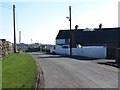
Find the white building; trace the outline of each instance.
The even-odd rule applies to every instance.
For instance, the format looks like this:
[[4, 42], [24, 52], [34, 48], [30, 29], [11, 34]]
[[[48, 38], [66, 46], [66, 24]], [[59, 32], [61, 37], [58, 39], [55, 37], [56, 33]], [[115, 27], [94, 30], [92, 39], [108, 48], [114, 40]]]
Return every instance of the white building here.
[[[108, 56], [107, 52], [108, 54], [108, 49], [106, 48], [111, 47], [116, 47], [118, 42], [118, 39], [117, 34], [120, 33], [120, 28], [112, 28], [92, 29], [87, 28], [85, 29], [71, 30], [72, 34], [72, 55], [81, 56], [89, 57], [94, 58], [104, 58], [108, 57], [107, 54]], [[56, 47], [54, 51], [56, 52], [54, 53], [60, 54], [64, 54], [69, 55], [70, 53], [70, 47], [69, 49], [70, 41], [70, 30], [60, 30], [56, 38]]]

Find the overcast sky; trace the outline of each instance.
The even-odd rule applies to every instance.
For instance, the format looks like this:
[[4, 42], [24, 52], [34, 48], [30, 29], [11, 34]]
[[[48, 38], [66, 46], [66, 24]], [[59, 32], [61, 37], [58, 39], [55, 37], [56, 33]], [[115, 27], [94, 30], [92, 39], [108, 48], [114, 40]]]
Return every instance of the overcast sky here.
[[44, 44], [55, 44], [55, 38], [60, 30], [65, 29], [69, 29], [69, 21], [66, 17], [70, 16], [69, 15], [69, 6], [71, 6], [72, 12], [72, 29], [74, 28], [76, 24], [79, 26], [79, 29], [83, 29], [87, 27], [90, 28], [98, 28], [100, 23], [101, 23], [103, 24], [103, 28], [107, 28], [118, 27], [118, 2], [119, 0], [75, 0], [49, 0], [49, 3], [48, 0], [27, 0], [21, 1], [23, 0], [17, 0], [19, 1], [15, 2], [12, 0], [3, 0], [0, 4], [0, 19], [2, 20], [0, 23], [0, 38], [3, 38], [9, 41], [13, 42], [13, 13], [12, 8], [14, 3], [16, 7], [16, 37], [17, 37], [16, 41], [19, 42], [19, 31], [21, 31], [21, 42], [24, 43], [31, 43], [31, 38], [33, 43], [38, 42]]

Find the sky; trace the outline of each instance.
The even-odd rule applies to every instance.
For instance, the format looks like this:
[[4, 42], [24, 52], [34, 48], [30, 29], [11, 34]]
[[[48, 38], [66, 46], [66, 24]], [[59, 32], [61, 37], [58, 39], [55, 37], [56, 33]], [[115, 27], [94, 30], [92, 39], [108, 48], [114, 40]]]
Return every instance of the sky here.
[[[28, 44], [33, 43], [52, 44], [55, 44], [55, 39], [59, 31], [60, 30], [69, 29], [69, 20], [65, 17], [69, 17], [69, 6], [71, 6], [71, 15], [72, 29], [74, 29], [76, 24], [77, 25], [79, 26], [79, 29], [92, 28], [98, 28], [100, 23], [102, 23], [103, 27], [103, 28], [107, 28], [118, 27], [118, 2], [119, 0], [75, 0], [17, 0], [15, 3], [14, 0], [2, 0], [0, 3], [0, 20], [1, 18], [0, 27], [0, 38], [3, 39], [3, 38], [7, 40], [8, 41], [13, 42], [14, 38], [13, 33], [13, 4], [15, 5], [16, 25], [16, 40], [18, 44], [19, 42], [19, 31], [21, 31], [21, 42], [24, 43]], [[32, 42], [31, 40], [32, 38]]]

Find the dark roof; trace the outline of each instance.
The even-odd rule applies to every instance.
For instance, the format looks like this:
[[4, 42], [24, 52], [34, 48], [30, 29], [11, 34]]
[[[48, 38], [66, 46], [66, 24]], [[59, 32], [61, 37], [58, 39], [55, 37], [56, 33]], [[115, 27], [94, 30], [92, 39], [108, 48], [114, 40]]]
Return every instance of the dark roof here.
[[[82, 31], [85, 29], [78, 29], [75, 33], [75, 30], [72, 30], [72, 34], [74, 35], [74, 38], [76, 38], [76, 42], [77, 44], [86, 45], [92, 45], [90, 44], [95, 45], [93, 44], [97, 45], [95, 44], [100, 45], [104, 45], [102, 44], [106, 45], [105, 44], [109, 45], [113, 45], [114, 46], [118, 45], [118, 42], [120, 45], [120, 27], [116, 28], [102, 28], [102, 30], [97, 29], [93, 29], [96, 31]], [[68, 30], [60, 30], [56, 38], [57, 39], [69, 39], [70, 37], [70, 31]]]
[[[103, 28], [100, 30], [120, 30], [120, 27], [116, 27], [114, 28]], [[94, 28], [94, 30], [99, 30], [99, 28]]]
[[[59, 32], [56, 38], [57, 39], [69, 39], [70, 37], [70, 30], [59, 30]], [[85, 29], [78, 29], [78, 31], [83, 31]], [[73, 30], [71, 30], [72, 32], [72, 33], [76, 30], [71, 29]]]

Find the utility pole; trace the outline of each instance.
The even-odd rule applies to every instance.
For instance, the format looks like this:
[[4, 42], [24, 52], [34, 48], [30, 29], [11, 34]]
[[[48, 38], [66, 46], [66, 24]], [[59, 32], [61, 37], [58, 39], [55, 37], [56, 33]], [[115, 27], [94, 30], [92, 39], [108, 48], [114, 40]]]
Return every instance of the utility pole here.
[[13, 20], [14, 32], [14, 53], [16, 53], [16, 38], [15, 25], [15, 5], [13, 5]]
[[71, 6], [69, 6], [69, 13], [70, 17], [69, 15], [70, 27], [70, 56], [72, 56], [72, 38], [71, 25]]
[[21, 31], [19, 31], [19, 44], [21, 44]]

